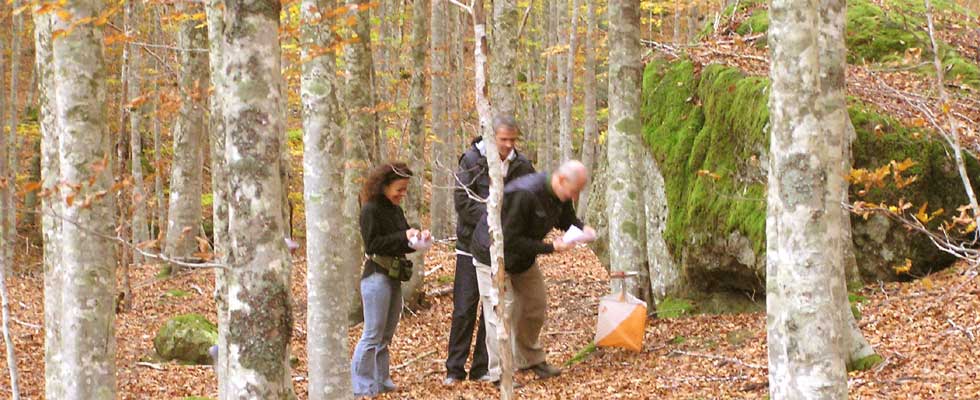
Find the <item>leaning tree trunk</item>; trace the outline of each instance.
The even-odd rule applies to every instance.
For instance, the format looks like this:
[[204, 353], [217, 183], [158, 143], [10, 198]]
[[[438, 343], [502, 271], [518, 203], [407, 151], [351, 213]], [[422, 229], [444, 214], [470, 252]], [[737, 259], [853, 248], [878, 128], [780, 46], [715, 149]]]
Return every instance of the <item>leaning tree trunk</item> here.
[[[408, 190], [406, 201], [406, 218], [411, 226], [421, 226], [421, 216], [423, 201], [423, 171], [425, 136], [425, 83], [428, 19], [430, 11], [430, 4], [428, 0], [414, 0], [413, 9], [412, 51], [411, 55], [413, 66], [409, 103], [410, 112], [408, 161], [410, 169], [415, 172]], [[408, 255], [414, 266], [412, 278], [402, 286], [402, 295], [405, 306], [414, 309], [420, 307], [424, 298], [424, 253], [414, 252]]]
[[[53, 196], [46, 196], [41, 199], [41, 220], [43, 243], [45, 347], [45, 396], [52, 399], [64, 398], [66, 391], [61, 375], [61, 333], [59, 311], [62, 307], [62, 294], [64, 274], [60, 260], [60, 234], [62, 222], [56, 215], [62, 215], [63, 202]], [[33, 16], [35, 33], [35, 60], [38, 73], [38, 110], [41, 139], [41, 162], [42, 190], [51, 194], [59, 180], [59, 163], [58, 132], [56, 114], [54, 71], [52, 53], [52, 14], [35, 12]]]
[[350, 9], [347, 16], [355, 21], [354, 30], [359, 38], [348, 44], [344, 48], [345, 73], [346, 83], [343, 103], [347, 105], [348, 121], [345, 134], [344, 152], [347, 157], [345, 166], [344, 187], [344, 199], [345, 241], [347, 250], [344, 263], [347, 267], [347, 293], [351, 293], [352, 297], [349, 318], [353, 323], [363, 320], [362, 307], [358, 282], [360, 275], [361, 262], [364, 258], [362, 240], [358, 226], [360, 206], [358, 197], [363, 177], [367, 174], [371, 161], [369, 157], [371, 153], [369, 145], [374, 139], [374, 115], [366, 111], [374, 106], [373, 102], [371, 76], [372, 65], [370, 56], [369, 23], [367, 9], [360, 9], [365, 2], [361, 0], [346, 0], [346, 4]]
[[609, 86], [609, 121], [607, 133], [609, 180], [606, 196], [606, 207], [609, 225], [610, 271], [640, 272], [644, 237], [640, 236], [638, 221], [642, 221], [642, 205], [638, 203], [638, 181], [634, 174], [635, 147], [641, 145], [640, 94], [638, 89], [642, 82], [642, 70], [640, 41], [640, 27], [638, 3], [627, 0], [614, 0], [609, 3], [609, 20], [620, 22], [610, 25]]
[[847, 188], [844, 155], [848, 124], [844, 88], [844, 0], [825, 0], [817, 7], [804, 0], [777, 0], [772, 3], [770, 15], [771, 72], [772, 86], [769, 105], [771, 132], [767, 217], [767, 334], [769, 346], [769, 366], [770, 394], [773, 399], [795, 399], [804, 398], [843, 399], [847, 397], [845, 354], [847, 325], [842, 307], [846, 302], [842, 213], [841, 201]]
[[[53, 31], [63, 30], [68, 33], [52, 41], [53, 80], [45, 83], [54, 85], [59, 146], [59, 184], [78, 185], [76, 189], [61, 189], [59, 200], [62, 204], [61, 214], [65, 219], [56, 245], [61, 253], [56, 270], [62, 275], [61, 302], [56, 316], [61, 340], [59, 349], [60, 379], [64, 391], [59, 398], [52, 393], [47, 393], [47, 398], [84, 399], [113, 399], [116, 393], [114, 324], [115, 274], [116, 261], [113, 243], [105, 238], [113, 235], [114, 207], [109, 189], [112, 184], [111, 148], [105, 112], [105, 72], [102, 48], [103, 34], [101, 26], [96, 24], [73, 25], [59, 18], [52, 18]], [[105, 9], [100, 0], [69, 0], [62, 9], [77, 19], [98, 17]]]
[[351, 392], [347, 336], [347, 313], [351, 299], [347, 283], [349, 271], [343, 247], [336, 245], [344, 242], [344, 216], [335, 212], [343, 206], [344, 198], [343, 111], [337, 99], [338, 85], [334, 52], [324, 53], [316, 49], [329, 49], [337, 44], [332, 31], [335, 21], [323, 12], [337, 8], [336, 0], [303, 0], [301, 13], [302, 31], [303, 72], [301, 82], [301, 93], [303, 104], [304, 153], [303, 158], [304, 190], [307, 233], [307, 332], [317, 332], [307, 336], [307, 354], [309, 374], [309, 400], [341, 399], [351, 397]]
[[434, 237], [441, 240], [452, 235], [450, 231], [450, 218], [452, 214], [451, 190], [454, 185], [452, 156], [453, 150], [450, 144], [452, 132], [449, 122], [449, 104], [450, 89], [448, 85], [450, 72], [449, 68], [448, 51], [449, 47], [447, 29], [450, 22], [448, 10], [450, 5], [448, 0], [433, 0], [431, 6], [431, 41], [430, 45], [431, 57], [431, 85], [430, 89], [432, 128], [436, 140], [432, 143], [430, 156], [432, 176], [432, 184], [430, 209], [430, 228]]
[[289, 363], [289, 346], [293, 324], [291, 311], [290, 284], [291, 262], [283, 237], [282, 188], [279, 168], [281, 153], [280, 125], [284, 123], [278, 87], [281, 71], [280, 45], [278, 35], [281, 4], [277, 1], [230, 0], [225, 2], [222, 55], [223, 116], [226, 133], [225, 158], [228, 170], [228, 227], [229, 237], [227, 262], [228, 334], [227, 374], [223, 386], [228, 399], [290, 399], [293, 395]]
[[[594, 32], [596, 23], [595, 2], [588, 1], [587, 28], [584, 40], [585, 70], [583, 78], [584, 106], [584, 135], [582, 143], [582, 161], [588, 170], [593, 170], [595, 163], [595, 153], [598, 137], [598, 131], [596, 101], [596, 61], [594, 37]], [[579, 218], [584, 218], [588, 211], [590, 194], [593, 186], [594, 179], [587, 183], [580, 197], [579, 204], [577, 210]]]
[[[203, 155], [205, 135], [204, 103], [208, 86], [208, 66], [205, 54], [196, 50], [207, 47], [207, 30], [195, 28], [198, 22], [192, 19], [181, 22], [178, 42], [184, 49], [181, 53], [181, 61], [179, 89], [181, 93], [181, 106], [173, 131], [174, 158], [172, 165], [165, 253], [172, 258], [180, 260], [189, 259], [197, 248], [196, 238], [199, 234], [202, 218], [201, 200]], [[203, 6], [197, 3], [181, 2], [176, 4], [180, 13], [193, 14], [203, 11]], [[170, 271], [175, 267], [171, 266], [165, 271]]]
[[[209, 0], [205, 3], [208, 26], [209, 60], [210, 78], [213, 89], [209, 98], [209, 119], [208, 124], [212, 195], [213, 252], [220, 262], [226, 264], [229, 245], [228, 220], [228, 173], [225, 158], [225, 132], [223, 100], [227, 89], [222, 75], [223, 51], [222, 32], [224, 28], [223, 19], [224, 0]], [[216, 305], [218, 340], [218, 358], [215, 363], [215, 372], [218, 379], [218, 400], [227, 400], [228, 352], [229, 313], [228, 309], [227, 270], [220, 268], [214, 270], [215, 276], [214, 296]]]

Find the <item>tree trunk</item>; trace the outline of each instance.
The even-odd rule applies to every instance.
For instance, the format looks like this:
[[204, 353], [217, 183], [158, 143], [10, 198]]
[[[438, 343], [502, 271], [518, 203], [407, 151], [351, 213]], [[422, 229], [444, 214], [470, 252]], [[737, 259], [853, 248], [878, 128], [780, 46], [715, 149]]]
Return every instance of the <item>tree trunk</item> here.
[[337, 99], [338, 81], [336, 74], [336, 59], [333, 52], [322, 53], [315, 49], [330, 49], [338, 43], [331, 29], [336, 21], [323, 14], [338, 7], [335, 0], [303, 0], [301, 13], [303, 65], [301, 92], [303, 105], [304, 153], [303, 158], [304, 192], [307, 233], [307, 332], [317, 332], [307, 336], [307, 351], [309, 374], [309, 399], [314, 400], [349, 398], [351, 394], [347, 336], [347, 313], [351, 299], [347, 283], [350, 267], [346, 263], [344, 249], [338, 243], [344, 243], [344, 217], [336, 212], [344, 203], [343, 111]]
[[[10, 190], [5, 191], [6, 202], [11, 212], [5, 213], [7, 234], [11, 241], [7, 256], [7, 260], [13, 260], [13, 244], [16, 243], [17, 221], [16, 202], [14, 196], [15, 189], [13, 185], [19, 172], [19, 155], [20, 141], [17, 134], [18, 130], [18, 87], [20, 59], [20, 33], [22, 29], [22, 16], [11, 13], [11, 37], [9, 95], [8, 105], [9, 109], [8, 120], [9, 137], [7, 145], [9, 149], [9, 168], [8, 172], [11, 184]], [[11, 10], [19, 8], [19, 0], [13, 0], [11, 4]], [[8, 267], [12, 268], [12, 262]], [[13, 269], [8, 269], [12, 273]]]
[[[59, 146], [59, 182], [69, 185], [79, 185], [78, 189], [62, 189], [58, 200], [64, 208], [60, 210], [65, 219], [56, 245], [61, 253], [55, 270], [63, 276], [60, 308], [56, 311], [60, 338], [59, 348], [60, 379], [64, 392], [60, 398], [48, 393], [48, 398], [81, 399], [114, 399], [116, 394], [114, 322], [115, 276], [116, 261], [113, 243], [103, 238], [113, 235], [114, 215], [113, 195], [107, 193], [112, 185], [111, 144], [105, 112], [105, 71], [102, 48], [102, 27], [95, 24], [83, 24], [70, 27], [71, 22], [52, 17], [52, 29], [69, 32], [52, 42], [53, 80], [44, 84], [54, 85]], [[75, 18], [95, 18], [103, 13], [104, 5], [100, 0], [74, 0], [67, 3], [63, 9]]]
[[[566, 38], [568, 47], [564, 64], [559, 58], [559, 82], [561, 86], [559, 93], [560, 132], [559, 136], [561, 156], [560, 160], [562, 163], [572, 159], [573, 155], [572, 122], [571, 114], [574, 98], [574, 73], [577, 20], [578, 16], [578, 0], [573, 0], [572, 16], [568, 21], [568, 32], [559, 31], [560, 37]], [[563, 19], [566, 14], [567, 3], [561, 1], [560, 6], [559, 18]]]
[[[54, 215], [63, 215], [62, 207], [64, 203], [57, 197], [47, 196], [41, 198], [41, 220], [43, 243], [45, 347], [45, 396], [52, 399], [64, 398], [66, 391], [61, 375], [61, 327], [59, 313], [62, 307], [62, 296], [64, 273], [60, 259], [60, 234], [62, 221]], [[52, 53], [52, 28], [51, 13], [39, 14], [35, 12], [33, 16], [35, 33], [35, 60], [38, 73], [38, 110], [41, 139], [41, 161], [42, 191], [52, 192], [59, 180], [59, 163], [58, 132], [56, 114], [54, 71]]]
[[[514, 363], [511, 342], [511, 312], [505, 308], [504, 300], [507, 295], [507, 275], [504, 264], [504, 241], [501, 223], [501, 214], [504, 186], [502, 165], [496, 146], [488, 145], [486, 148], [490, 179], [490, 191], [487, 201], [488, 224], [491, 236], [491, 271], [496, 289], [501, 300], [498, 304], [496, 312], [501, 321], [501, 327], [497, 333], [501, 364], [500, 391], [501, 399], [508, 400], [513, 397], [513, 373]], [[483, 140], [487, 143], [493, 143], [494, 133], [491, 124], [493, 111], [486, 93], [486, 24], [484, 19], [483, 0], [473, 1], [472, 15], [475, 40], [474, 55], [475, 98]], [[491, 76], [507, 72], [490, 70]], [[505, 81], [506, 77], [496, 76], [494, 80]], [[516, 29], [516, 27], [503, 27], [507, 29]], [[514, 48], [507, 51], [513, 52]]]
[[[584, 41], [585, 65], [585, 70], [583, 78], [584, 104], [584, 133], [582, 145], [582, 161], [588, 170], [593, 170], [595, 163], [595, 153], [598, 137], [596, 89], [596, 62], [594, 33], [596, 24], [595, 2], [588, 1], [587, 31]], [[590, 194], [593, 186], [594, 178], [585, 187], [580, 197], [577, 212], [580, 219], [585, 217], [588, 211]]]
[[[228, 264], [229, 235], [228, 228], [228, 172], [225, 158], [226, 140], [223, 100], [227, 91], [226, 83], [223, 79], [222, 66], [224, 57], [222, 33], [224, 29], [223, 16], [224, 0], [209, 0], [205, 3], [208, 25], [209, 63], [211, 84], [213, 89], [209, 98], [209, 106], [210, 110], [208, 123], [212, 195], [213, 250], [217, 260], [224, 264]], [[218, 358], [215, 363], [215, 372], [218, 379], [218, 400], [228, 399], [228, 341], [229, 323], [228, 274], [227, 270], [219, 268], [214, 270], [215, 276], [215, 284], [214, 295], [216, 306], [218, 337]]]
[[493, 31], [491, 44], [490, 70], [494, 72], [489, 76], [490, 101], [496, 113], [515, 115], [516, 109], [515, 66], [517, 43], [517, 30], [519, 22], [519, 14], [515, 0], [494, 0], [493, 5]]
[[[554, 157], [555, 151], [554, 134], [551, 130], [555, 125], [555, 104], [557, 88], [556, 77], [557, 56], [552, 55], [547, 57], [545, 68], [546, 68], [543, 99], [544, 105], [544, 128], [538, 141], [538, 149], [539, 169], [549, 171], [554, 168]], [[556, 4], [561, 0], [545, 0], [544, 4], [545, 10], [544, 16], [547, 21], [545, 32], [546, 37], [545, 42], [547, 49], [557, 45], [555, 38], [557, 29], [556, 20]]]
[[[8, 260], [0, 253], [0, 307], [2, 307], [2, 334], [5, 345], [7, 367], [9, 372], [10, 380], [11, 398], [14, 400], [20, 400], [18, 368], [15, 348], [10, 331], [10, 322], [9, 297], [6, 285], [6, 275]], [[3, 145], [2, 140], [0, 140], [0, 145]]]
[[372, 68], [370, 53], [369, 19], [365, 9], [358, 10], [365, 2], [361, 0], [345, 0], [349, 9], [347, 17], [356, 19], [354, 30], [358, 38], [345, 46], [345, 70], [346, 83], [343, 103], [347, 105], [348, 121], [345, 134], [344, 152], [347, 156], [344, 180], [345, 191], [344, 212], [346, 227], [345, 241], [348, 252], [345, 257], [345, 263], [348, 267], [347, 292], [352, 294], [351, 308], [349, 317], [352, 322], [363, 321], [362, 307], [358, 282], [364, 257], [362, 241], [359, 229], [359, 194], [363, 177], [367, 175], [371, 162], [370, 157], [370, 144], [375, 138], [373, 129], [374, 115], [366, 110], [373, 107], [371, 80]]
[[227, 136], [225, 154], [228, 171], [228, 233], [228, 334], [227, 374], [223, 386], [228, 399], [290, 399], [293, 395], [289, 364], [289, 345], [292, 329], [290, 286], [291, 263], [283, 235], [280, 167], [282, 110], [279, 86], [281, 71], [280, 47], [278, 38], [281, 4], [277, 1], [259, 3], [234, 1], [225, 1], [222, 54], [223, 118]]
[[[5, 68], [7, 64], [5, 59], [6, 47], [6, 41], [0, 41], [0, 134], [3, 146], [0, 146], [0, 182], [9, 183], [0, 186], [0, 210], [4, 210], [0, 217], [0, 253], [7, 259], [13, 259], [14, 238], [7, 228], [9, 219], [6, 214], [16, 212], [12, 194], [14, 190], [15, 177], [10, 171], [11, 160], [17, 158], [12, 146], [7, 145], [8, 138], [3, 130], [7, 121], [5, 117], [7, 109], [6, 104], [8, 98], [4, 96]], [[11, 266], [3, 265], [3, 268], [11, 268]], [[11, 269], [6, 272], [13, 272]]]
[[[142, 131], [144, 124], [146, 107], [139, 105], [128, 109], [130, 136], [130, 164], [133, 182], [132, 206], [133, 211], [131, 222], [132, 244], [136, 245], [149, 240], [146, 206], [147, 195], [144, 185], [144, 177], [142, 167], [143, 152], [142, 147]], [[141, 95], [142, 56], [138, 45], [128, 44], [125, 49], [128, 63], [126, 70], [127, 90], [126, 103], [131, 103]], [[129, 22], [125, 29], [128, 35], [134, 35], [133, 28], [139, 29], [143, 20], [142, 16], [143, 10], [140, 1], [133, 1], [126, 4], [125, 17]], [[143, 259], [137, 250], [132, 250], [133, 264], [141, 264]]]
[[844, 155], [848, 123], [844, 91], [844, 0], [824, 0], [819, 7], [802, 0], [773, 1], [770, 13], [771, 77], [770, 114], [771, 132], [767, 217], [767, 332], [769, 347], [769, 366], [770, 394], [773, 399], [795, 399], [804, 398], [843, 399], [847, 397], [845, 354], [847, 322], [841, 308], [847, 302], [844, 281], [844, 231], [841, 202], [847, 189]]
[[[196, 238], [199, 232], [202, 219], [201, 199], [203, 155], [205, 135], [204, 102], [208, 86], [208, 66], [205, 54], [195, 50], [207, 47], [207, 31], [194, 28], [199, 22], [192, 19], [181, 21], [178, 44], [182, 47], [179, 89], [181, 93], [181, 104], [173, 132], [173, 142], [174, 148], [171, 178], [165, 253], [171, 258], [188, 260], [197, 249]], [[203, 6], [198, 3], [177, 2], [178, 11], [189, 15], [203, 11]]]
[[[412, 50], [411, 55], [413, 67], [409, 100], [410, 115], [408, 160], [410, 169], [415, 172], [408, 189], [408, 195], [405, 202], [407, 220], [411, 226], [420, 227], [423, 201], [423, 171], [425, 136], [425, 82], [428, 21], [430, 10], [429, 0], [413, 0], [413, 11]], [[402, 294], [405, 306], [415, 310], [420, 307], [424, 298], [424, 253], [414, 252], [408, 255], [414, 266], [412, 278], [402, 286]]]
[[609, 20], [620, 22], [610, 26], [609, 41], [610, 45], [609, 66], [609, 121], [607, 133], [609, 180], [606, 196], [606, 208], [609, 220], [610, 271], [639, 272], [644, 240], [640, 235], [640, 227], [636, 224], [641, 220], [642, 205], [637, 202], [639, 188], [632, 160], [636, 160], [637, 147], [642, 145], [640, 139], [642, 125], [639, 117], [641, 96], [638, 89], [642, 83], [642, 73], [639, 14], [638, 4], [628, 0], [614, 0], [609, 4]]
[[430, 228], [434, 238], [443, 239], [452, 235], [449, 219], [452, 214], [451, 188], [455, 186], [452, 174], [454, 166], [451, 143], [452, 130], [450, 126], [448, 113], [450, 102], [449, 88], [448, 83], [450, 74], [448, 58], [449, 42], [448, 44], [447, 30], [450, 20], [448, 10], [450, 6], [448, 0], [433, 0], [431, 6], [431, 74], [432, 79], [430, 88], [432, 128], [436, 140], [432, 143], [430, 156], [432, 176], [432, 183], [430, 213]]

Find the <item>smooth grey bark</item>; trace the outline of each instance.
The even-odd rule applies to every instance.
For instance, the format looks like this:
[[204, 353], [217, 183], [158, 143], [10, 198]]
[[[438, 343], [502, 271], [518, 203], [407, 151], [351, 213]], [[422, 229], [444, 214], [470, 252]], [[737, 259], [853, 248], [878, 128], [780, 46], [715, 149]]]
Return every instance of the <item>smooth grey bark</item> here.
[[[206, 55], [202, 52], [186, 50], [180, 53], [181, 66], [179, 88], [181, 95], [181, 105], [173, 130], [173, 157], [171, 177], [165, 255], [180, 260], [188, 260], [197, 249], [197, 238], [202, 219], [201, 197], [203, 178], [203, 156], [206, 127], [204, 116], [206, 95], [208, 86], [208, 65]], [[207, 48], [207, 30], [194, 28], [199, 22], [188, 18], [180, 24], [178, 44], [183, 49]], [[182, 2], [177, 4], [178, 11], [189, 15], [204, 11], [202, 4]]]
[[451, 143], [452, 130], [449, 123], [450, 88], [448, 84], [450, 75], [448, 55], [449, 45], [447, 32], [450, 20], [448, 11], [451, 3], [447, 0], [431, 0], [431, 41], [430, 45], [431, 65], [431, 90], [430, 88], [432, 128], [436, 140], [430, 146], [430, 154], [432, 177], [430, 212], [430, 228], [434, 238], [443, 239], [453, 235], [450, 229], [452, 213], [451, 190], [454, 185], [452, 174], [455, 165]]
[[[588, 0], [587, 28], [584, 40], [585, 68], [583, 76], [584, 129], [581, 154], [583, 164], [591, 171], [595, 166], [595, 155], [598, 139], [597, 105], [596, 94], [596, 53], [595, 41], [596, 17], [595, 2]], [[587, 183], [580, 197], [580, 202], [577, 208], [578, 218], [584, 218], [588, 211], [589, 205], [589, 200], [594, 183], [594, 179]]]
[[[12, 146], [8, 146], [6, 142], [10, 140], [2, 130], [6, 123], [5, 115], [7, 110], [6, 103], [8, 99], [4, 96], [5, 68], [7, 64], [5, 59], [6, 47], [6, 41], [0, 41], [0, 136], [2, 136], [3, 146], [0, 146], [0, 182], [15, 182], [14, 176], [10, 170], [10, 160], [16, 157]], [[12, 185], [3, 185], [0, 189], [0, 210], [4, 210], [0, 217], [0, 251], [8, 260], [13, 258], [14, 237], [7, 228], [9, 220], [6, 213], [16, 213], [12, 193], [14, 189]], [[10, 266], [1, 266], [5, 269]]]
[[[429, 0], [414, 0], [412, 8], [412, 45], [411, 56], [413, 68], [409, 96], [409, 106], [410, 116], [408, 133], [409, 137], [409, 145], [407, 156], [409, 167], [415, 173], [411, 180], [405, 202], [406, 218], [411, 226], [421, 226], [421, 217], [424, 198], [423, 193], [424, 177], [425, 117], [425, 91], [426, 51], [428, 47], [428, 31], [430, 8]], [[414, 309], [420, 306], [424, 298], [424, 253], [414, 252], [408, 255], [414, 266], [412, 278], [402, 286], [402, 294], [405, 306]]]
[[767, 210], [767, 339], [769, 346], [769, 365], [770, 395], [773, 399], [847, 399], [846, 368], [847, 323], [842, 308], [846, 303], [842, 207], [840, 203], [847, 189], [844, 155], [848, 122], [844, 90], [844, 27], [845, 5], [843, 0], [822, 0], [818, 5], [802, 0], [774, 0], [770, 8], [771, 93], [769, 101], [771, 132]]
[[[208, 0], [205, 4], [205, 8], [208, 26], [209, 62], [211, 84], [213, 89], [209, 98], [209, 114], [208, 127], [211, 175], [212, 201], [213, 250], [218, 261], [227, 265], [229, 240], [228, 225], [228, 171], [225, 159], [226, 135], [224, 120], [224, 100], [227, 89], [222, 71], [223, 55], [223, 41], [222, 34], [224, 27], [223, 18], [224, 0]], [[215, 282], [214, 295], [216, 306], [218, 337], [218, 358], [215, 363], [215, 372], [218, 379], [218, 400], [228, 399], [228, 343], [229, 321], [227, 273], [225, 269], [218, 268], [214, 270]]]
[[[575, 61], [577, 24], [579, 4], [578, 0], [572, 0], [572, 16], [567, 22], [567, 32], [560, 30], [558, 35], [565, 40], [568, 47], [564, 60], [558, 60], [559, 82], [561, 86], [558, 99], [559, 105], [559, 137], [560, 159], [561, 164], [573, 158], [572, 119], [571, 113], [574, 100], [574, 69]], [[567, 14], [567, 4], [563, 0], [559, 6], [559, 14], [558, 18], [563, 20]]]
[[[552, 170], [555, 166], [555, 143], [554, 132], [550, 130], [556, 125], [555, 114], [557, 85], [556, 78], [557, 56], [547, 56], [545, 68], [545, 79], [543, 96], [544, 110], [544, 127], [538, 140], [538, 156], [539, 170]], [[557, 44], [555, 33], [557, 29], [556, 19], [557, 3], [561, 0], [544, 0], [544, 17], [546, 21], [545, 36], [546, 49], [550, 49]]]
[[609, 20], [619, 22], [610, 25], [609, 38], [609, 121], [607, 133], [607, 154], [609, 166], [609, 180], [606, 195], [606, 208], [609, 225], [610, 271], [638, 272], [642, 269], [641, 262], [644, 243], [638, 224], [642, 219], [642, 205], [638, 203], [639, 187], [634, 166], [638, 159], [637, 152], [641, 144], [640, 138], [642, 123], [639, 117], [641, 96], [638, 89], [642, 83], [642, 71], [640, 37], [639, 3], [628, 0], [614, 0], [609, 3]]
[[344, 238], [344, 217], [336, 212], [344, 203], [343, 111], [337, 97], [339, 83], [336, 74], [336, 59], [334, 53], [316, 50], [332, 48], [339, 41], [332, 30], [334, 20], [323, 14], [337, 7], [336, 0], [304, 0], [301, 8], [303, 69], [301, 80], [304, 138], [303, 171], [307, 234], [307, 332], [308, 387], [310, 400], [328, 400], [352, 397], [349, 366], [347, 335], [347, 313], [351, 299], [347, 283], [349, 266], [345, 265]]
[[[112, 184], [111, 142], [105, 112], [106, 97], [105, 84], [106, 79], [102, 48], [103, 36], [102, 27], [94, 24], [80, 24], [69, 29], [71, 22], [52, 17], [52, 30], [68, 30], [66, 34], [52, 41], [53, 83], [59, 144], [59, 183], [78, 185], [76, 189], [62, 189], [59, 196], [64, 220], [57, 245], [61, 253], [56, 268], [63, 278], [60, 308], [55, 311], [61, 340], [57, 362], [60, 366], [60, 379], [64, 391], [59, 399], [114, 399], [116, 394], [114, 322], [115, 279], [116, 259], [113, 243], [102, 238], [113, 234], [115, 212], [112, 195], [107, 194]], [[99, 0], [70, 0], [62, 8], [75, 18], [95, 18], [103, 12], [104, 4]]]
[[490, 66], [491, 74], [489, 78], [490, 98], [491, 103], [496, 113], [515, 115], [516, 111], [516, 95], [515, 76], [517, 41], [517, 32], [519, 21], [519, 13], [515, 0], [496, 0], [492, 1], [493, 9], [493, 29], [490, 44], [491, 49]]
[[[61, 333], [59, 313], [62, 307], [62, 294], [64, 274], [60, 260], [60, 233], [62, 221], [54, 216], [63, 214], [63, 203], [58, 196], [46, 196], [41, 199], [41, 220], [43, 244], [45, 347], [45, 394], [47, 398], [63, 398], [65, 391], [64, 383], [61, 378], [62, 359], [61, 352]], [[58, 129], [56, 123], [56, 107], [52, 44], [52, 28], [51, 13], [41, 14], [34, 12], [33, 16], [35, 35], [35, 61], [38, 74], [38, 108], [41, 137], [41, 162], [42, 190], [51, 193], [58, 183], [60, 173], [59, 168]]]
[[639, 167], [641, 176], [645, 177], [645, 181], [640, 184], [642, 195], [642, 205], [639, 213], [644, 223], [644, 238], [645, 256], [651, 296], [654, 301], [658, 303], [675, 290], [679, 281], [678, 270], [664, 240], [663, 233], [666, 229], [669, 210], [666, 196], [664, 179], [661, 171], [649, 150], [646, 146], [636, 149], [640, 156]]
[[[131, 219], [131, 241], [134, 246], [149, 240], [149, 234], [147, 222], [147, 194], [144, 184], [144, 178], [142, 166], [143, 152], [142, 136], [145, 120], [145, 114], [147, 107], [142, 104], [128, 109], [130, 137], [130, 165], [133, 184], [132, 193], [132, 201], [133, 213]], [[143, 64], [143, 59], [138, 45], [130, 43], [124, 49], [126, 62], [125, 71], [125, 78], [127, 85], [126, 103], [130, 104], [141, 95], [141, 80]], [[125, 4], [124, 19], [128, 22], [124, 25], [128, 35], [134, 35], [133, 29], [141, 27], [143, 9], [141, 1], [130, 1]], [[133, 264], [139, 265], [144, 259], [136, 249], [131, 251]]]
[[344, 185], [344, 204], [343, 208], [346, 250], [344, 265], [348, 267], [347, 291], [352, 297], [349, 318], [353, 323], [363, 320], [362, 307], [358, 282], [364, 257], [362, 240], [359, 229], [359, 194], [363, 177], [368, 173], [371, 163], [369, 145], [375, 138], [373, 129], [374, 115], [365, 111], [373, 106], [373, 93], [371, 77], [372, 62], [370, 57], [369, 20], [365, 10], [358, 11], [358, 6], [365, 2], [360, 0], [344, 0], [348, 8], [347, 17], [355, 19], [354, 34], [358, 37], [344, 47], [345, 83], [343, 102], [346, 106], [348, 119], [344, 135], [344, 152], [347, 157], [345, 166]]
[[228, 300], [227, 367], [224, 388], [227, 399], [289, 399], [294, 396], [289, 364], [289, 344], [292, 332], [290, 284], [291, 263], [283, 235], [282, 186], [280, 171], [282, 110], [279, 86], [281, 71], [281, 51], [278, 38], [281, 4], [277, 1], [230, 0], [225, 2], [223, 19], [222, 46], [223, 118], [226, 131], [225, 155], [228, 171], [228, 227], [229, 237], [227, 263], [229, 267], [227, 275]]

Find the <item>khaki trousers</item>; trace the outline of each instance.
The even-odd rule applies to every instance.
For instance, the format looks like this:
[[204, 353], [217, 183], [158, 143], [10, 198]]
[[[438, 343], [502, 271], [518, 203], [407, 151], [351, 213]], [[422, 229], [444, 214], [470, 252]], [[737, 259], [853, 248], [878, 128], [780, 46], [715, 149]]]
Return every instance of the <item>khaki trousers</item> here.
[[[515, 365], [518, 369], [528, 368], [546, 361], [546, 355], [539, 341], [539, 337], [547, 317], [547, 290], [540, 268], [536, 264], [526, 271], [518, 274], [509, 274], [506, 283], [506, 295], [503, 301], [504, 309], [510, 312], [514, 331], [511, 344], [513, 350]], [[474, 259], [474, 264], [477, 275], [478, 286], [483, 306], [488, 358], [488, 376], [494, 380], [500, 379], [501, 371], [499, 345], [499, 338], [503, 328], [497, 312], [497, 307], [500, 303], [500, 296], [494, 285], [490, 266], [485, 265]]]

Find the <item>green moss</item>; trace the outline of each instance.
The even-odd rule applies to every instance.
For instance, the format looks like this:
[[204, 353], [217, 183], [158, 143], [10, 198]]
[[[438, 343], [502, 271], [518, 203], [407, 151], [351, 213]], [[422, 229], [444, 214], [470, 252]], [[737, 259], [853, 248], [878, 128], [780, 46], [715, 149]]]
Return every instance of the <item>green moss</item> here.
[[580, 350], [570, 359], [563, 364], [564, 367], [568, 367], [574, 365], [583, 361], [590, 355], [597, 350], [597, 346], [593, 343], [589, 343], [588, 345]]
[[661, 318], [678, 318], [682, 316], [686, 316], [692, 314], [694, 307], [692, 303], [684, 299], [679, 299], [667, 297], [657, 305], [657, 315]]
[[446, 284], [454, 282], [454, 276], [452, 275], [442, 275], [437, 278], [437, 282], [441, 283], [442, 284]]
[[674, 337], [668, 342], [671, 344], [677, 345], [682, 344], [687, 341], [687, 338], [683, 336], [679, 335]]
[[303, 129], [296, 129], [288, 130], [287, 135], [288, 141], [292, 143], [301, 143], [303, 139]]
[[756, 33], [763, 33], [767, 32], [769, 25], [769, 17], [767, 9], [758, 9], [752, 13], [749, 17], [740, 24], [735, 31], [741, 35], [748, 35]]
[[872, 354], [872, 355], [856, 360], [847, 364], [847, 371], [864, 371], [870, 369], [884, 361], [883, 357], [877, 354]]
[[186, 314], [171, 318], [158, 331], [153, 341], [155, 352], [164, 359], [193, 364], [206, 364], [211, 362], [211, 357], [209, 353], [209, 348], [218, 342], [217, 327], [200, 314]]

